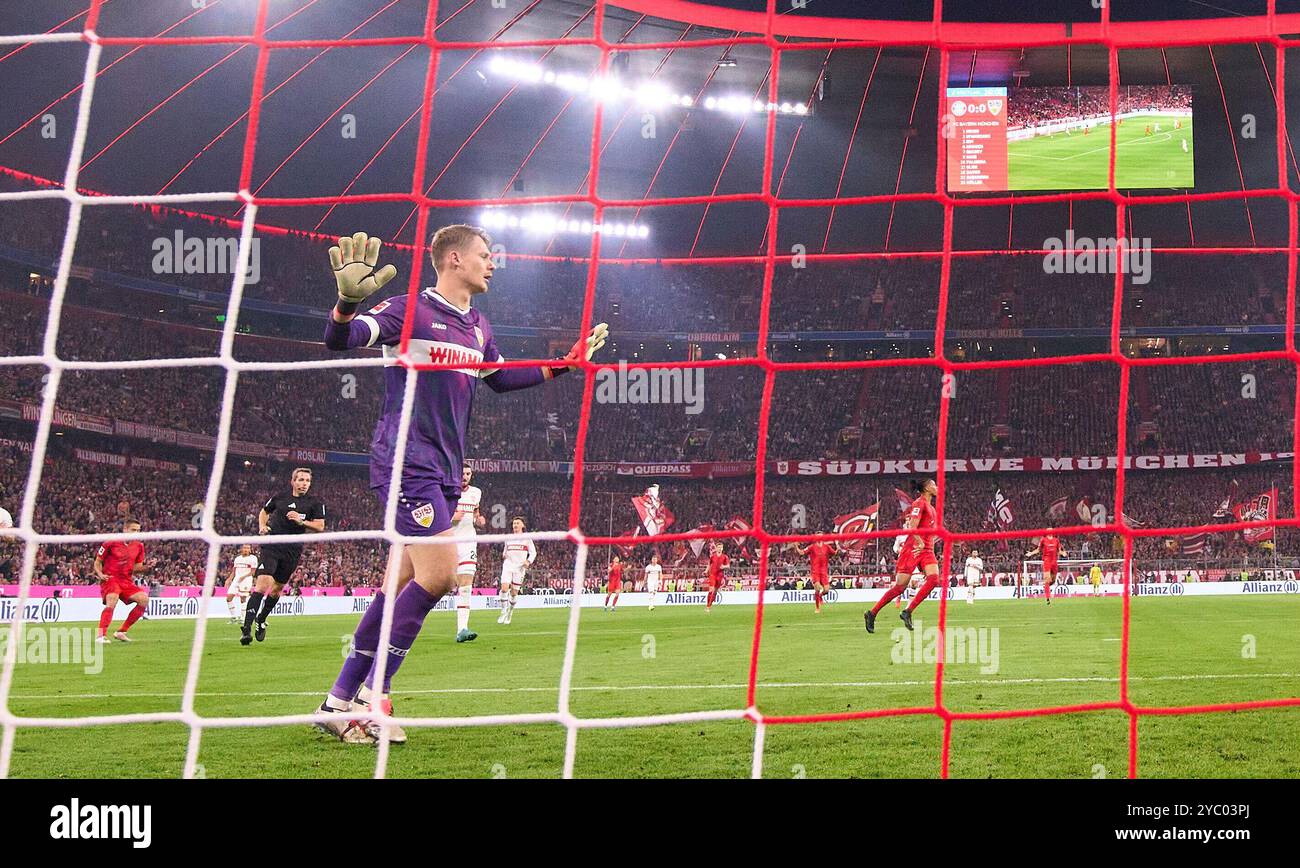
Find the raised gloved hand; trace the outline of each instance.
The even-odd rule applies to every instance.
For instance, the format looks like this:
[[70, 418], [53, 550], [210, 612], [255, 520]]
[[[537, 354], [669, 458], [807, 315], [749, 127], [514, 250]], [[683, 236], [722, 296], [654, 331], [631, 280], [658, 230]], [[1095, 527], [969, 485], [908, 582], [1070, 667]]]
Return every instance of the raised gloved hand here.
[[397, 274], [397, 270], [391, 263], [376, 271], [382, 241], [378, 238], [370, 238], [363, 231], [350, 236], [340, 237], [338, 246], [329, 248], [330, 261], [335, 277], [340, 301], [356, 305], [380, 289]]

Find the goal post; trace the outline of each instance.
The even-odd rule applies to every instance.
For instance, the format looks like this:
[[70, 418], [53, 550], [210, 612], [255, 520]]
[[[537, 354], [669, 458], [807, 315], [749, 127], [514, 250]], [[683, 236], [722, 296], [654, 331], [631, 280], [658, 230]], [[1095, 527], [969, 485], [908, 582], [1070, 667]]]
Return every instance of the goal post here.
[[[1099, 565], [1103, 572], [1103, 583], [1123, 584], [1125, 564], [1124, 558], [1086, 558], [1070, 559], [1062, 558], [1057, 560], [1057, 575], [1055, 581], [1060, 582], [1068, 575], [1074, 575], [1076, 583], [1081, 579], [1086, 581], [1093, 565]], [[1022, 568], [1019, 574], [1019, 584], [1023, 586], [1039, 585], [1043, 583], [1042, 559], [1022, 560]], [[1131, 561], [1128, 568], [1130, 580], [1132, 577], [1132, 566]]]

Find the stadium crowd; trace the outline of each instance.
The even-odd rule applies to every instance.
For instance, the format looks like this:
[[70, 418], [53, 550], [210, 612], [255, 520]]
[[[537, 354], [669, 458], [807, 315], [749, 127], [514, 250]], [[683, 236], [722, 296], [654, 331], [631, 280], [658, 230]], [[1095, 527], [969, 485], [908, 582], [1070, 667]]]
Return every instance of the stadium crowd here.
[[[88, 208], [79, 239], [78, 264], [171, 287], [161, 294], [127, 289], [112, 278], [74, 273], [61, 316], [57, 346], [61, 358], [92, 361], [216, 357], [225, 304], [182, 300], [176, 287], [225, 294], [230, 279], [222, 274], [159, 275], [152, 265], [153, 243], [174, 233], [234, 237], [223, 227], [155, 208]], [[784, 371], [774, 379], [767, 447], [769, 460], [933, 457], [941, 373], [933, 367]], [[205, 496], [211, 458], [199, 450], [150, 445], [168, 432], [93, 434], [75, 424], [55, 431], [36, 514], [37, 528], [49, 533], [105, 532], [124, 508], [153, 529], [189, 529]], [[948, 457], [1096, 455], [1114, 452], [1118, 375], [1112, 365], [1100, 364], [963, 372], [954, 381], [947, 438]], [[740, 334], [758, 329], [760, 265], [670, 266], [630, 265], [601, 268], [594, 316], [612, 323], [609, 358], [635, 361], [753, 355]], [[1287, 364], [1231, 363], [1132, 369], [1128, 440], [1131, 453], [1284, 451], [1290, 448], [1295, 375]], [[708, 368], [698, 414], [677, 403], [594, 402], [585, 456], [590, 462], [752, 461], [756, 455], [762, 372], [755, 367]], [[366, 364], [345, 368], [240, 372], [232, 419], [233, 438], [263, 447], [366, 452], [382, 394], [378, 368]], [[773, 278], [771, 331], [929, 329], [937, 311], [938, 262], [905, 257], [781, 267]], [[987, 330], [991, 341], [1005, 328], [1109, 326], [1110, 278], [1045, 274], [1037, 255], [953, 262], [948, 327]], [[1125, 291], [1124, 322], [1134, 325], [1220, 325], [1284, 321], [1284, 262], [1264, 257], [1163, 257], [1154, 282]], [[119, 371], [68, 371], [60, 382], [57, 409], [127, 423], [210, 436], [216, 434], [225, 374], [218, 364]], [[323, 245], [304, 236], [261, 237], [259, 281], [247, 287], [246, 300], [303, 306], [315, 315], [282, 316], [248, 307], [241, 312], [233, 353], [239, 360], [289, 363], [335, 357], [320, 344], [320, 316], [334, 293], [327, 280], [302, 278], [322, 270]], [[585, 264], [507, 259], [510, 292], [487, 293], [478, 304], [504, 333], [500, 343], [508, 358], [553, 357], [567, 348], [581, 303]], [[25, 266], [12, 251], [49, 262], [56, 256], [67, 205], [43, 200], [0, 210], [0, 294], [13, 326], [0, 333], [0, 356], [40, 354], [52, 285], [48, 269]], [[471, 458], [572, 460], [583, 379], [569, 376], [546, 388], [477, 401], [466, 450]], [[816, 529], [905, 481], [773, 479], [768, 487], [768, 515], [786, 515], [798, 503]], [[1204, 491], [1228, 484], [1223, 473], [1135, 475], [1153, 484], [1128, 488], [1129, 516], [1158, 525], [1208, 521]], [[752, 514], [752, 478], [681, 482], [671, 500], [679, 529], [722, 524]], [[235, 458], [224, 478], [217, 520], [222, 533], [252, 533], [259, 502], [282, 483], [285, 465]], [[565, 476], [502, 476], [491, 481], [491, 503], [528, 515], [532, 530], [566, 528], [569, 492]], [[313, 545], [298, 580], [306, 585], [366, 581], [383, 569], [383, 545], [361, 542]], [[38, 366], [0, 365], [0, 440], [28, 443], [46, 372]], [[1005, 483], [1021, 515], [1041, 517], [1059, 498], [1105, 504], [1112, 490], [1108, 474], [1085, 486], [1051, 474], [1025, 474]], [[318, 467], [317, 485], [330, 493], [332, 530], [378, 527], [379, 512], [361, 471]], [[635, 528], [628, 480], [589, 473], [583, 520], [610, 534]], [[948, 526], [972, 532], [982, 527], [991, 487], [986, 477], [954, 475], [949, 478]], [[204, 569], [201, 543], [152, 544], [162, 582], [189, 583]], [[874, 343], [808, 342], [807, 353], [829, 361], [878, 353], [920, 354], [902, 335]], [[44, 578], [89, 579], [85, 547], [42, 549], [39, 571]], [[0, 499], [15, 512], [27, 471], [22, 448], [0, 446]], [[176, 461], [180, 471], [96, 464], [77, 458], [76, 449]], [[571, 566], [572, 546], [543, 542], [538, 581], [563, 583]], [[986, 350], [980, 340], [965, 339], [952, 355], [974, 358]], [[1244, 551], [1239, 540], [1210, 541], [1217, 554], [1235, 557]], [[1137, 553], [1151, 559], [1167, 554], [1161, 540], [1142, 540]], [[495, 579], [495, 551], [486, 548], [480, 579]], [[772, 345], [778, 357], [805, 358], [794, 342]], [[1135, 87], [1124, 96], [1136, 106], [1155, 96]], [[1264, 470], [1231, 472], [1260, 488]], [[12, 542], [0, 572], [13, 577]], [[774, 561], [791, 568], [798, 558], [778, 551]], [[1190, 292], [1208, 283], [1230, 288], [1224, 292]]]
[[[1007, 102], [1007, 122], [1010, 129], [1039, 125], [1077, 118], [1087, 118], [1110, 114], [1109, 89], [1104, 86], [1075, 86], [1071, 87], [1029, 87], [1010, 90]], [[1179, 85], [1122, 85], [1118, 88], [1116, 114], [1138, 111], [1163, 112], [1174, 110], [1190, 110], [1192, 106], [1192, 93], [1187, 87]]]

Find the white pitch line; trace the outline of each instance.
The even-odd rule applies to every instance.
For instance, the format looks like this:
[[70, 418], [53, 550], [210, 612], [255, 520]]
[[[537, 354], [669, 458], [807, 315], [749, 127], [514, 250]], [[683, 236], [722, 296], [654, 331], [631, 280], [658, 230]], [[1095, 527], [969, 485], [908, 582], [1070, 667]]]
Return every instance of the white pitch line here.
[[[757, 689], [803, 689], [888, 687], [933, 685], [933, 678], [921, 680], [806, 682], [760, 682]], [[1119, 677], [1103, 676], [1079, 676], [1073, 677], [1004, 679], [958, 679], [945, 677], [944, 685], [993, 685], [1079, 683], [1119, 683]], [[672, 691], [746, 689], [748, 684], [742, 682], [723, 684], [574, 686], [570, 689], [576, 692]], [[401, 696], [428, 695], [535, 693], [554, 693], [554, 686], [539, 687], [496, 687], [416, 689], [395, 691]], [[1276, 678], [1300, 678], [1300, 673], [1235, 673], [1219, 674], [1144, 676], [1129, 676], [1129, 682], [1153, 682]], [[11, 699], [35, 700], [67, 699], [172, 698], [183, 696], [177, 692], [152, 693], [74, 694], [38, 694], [10, 695]], [[321, 690], [311, 691], [253, 692], [242, 691], [220, 692], [195, 692], [194, 697], [319, 697]]]

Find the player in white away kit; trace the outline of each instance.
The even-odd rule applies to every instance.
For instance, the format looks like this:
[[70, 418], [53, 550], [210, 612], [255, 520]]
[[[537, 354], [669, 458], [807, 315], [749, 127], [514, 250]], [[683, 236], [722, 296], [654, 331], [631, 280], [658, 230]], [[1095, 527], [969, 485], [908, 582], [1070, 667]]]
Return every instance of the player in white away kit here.
[[245, 544], [241, 546], [239, 555], [234, 559], [232, 569], [225, 588], [226, 600], [232, 623], [242, 624], [244, 619], [249, 597], [253, 590], [259, 559], [257, 555], [253, 554], [251, 545]]
[[655, 599], [661, 583], [662, 570], [658, 554], [652, 556], [651, 562], [644, 567], [646, 590], [649, 596], [648, 610], [653, 611], [655, 607]]
[[[497, 623], [507, 625], [511, 623], [517, 595], [523, 581], [526, 570], [536, 560], [536, 550], [531, 538], [520, 540], [507, 540], [503, 546], [502, 571], [500, 582], [500, 596], [502, 611]], [[522, 534], [525, 530], [525, 519], [521, 516], [517, 516], [512, 519], [512, 534]]]
[[975, 588], [982, 583], [982, 575], [984, 568], [984, 563], [977, 550], [972, 550], [965, 563], [965, 575], [967, 587], [967, 604], [973, 604], [975, 596]]
[[468, 629], [471, 594], [477, 567], [477, 543], [473, 541], [476, 537], [476, 526], [481, 527], [486, 524], [486, 520], [479, 510], [482, 494], [480, 489], [470, 484], [473, 474], [472, 468], [466, 463], [462, 471], [462, 490], [452, 520], [454, 534], [472, 540], [458, 544], [458, 562], [456, 570], [457, 593], [456, 604], [456, 643], [462, 643], [476, 639], [478, 635]]

